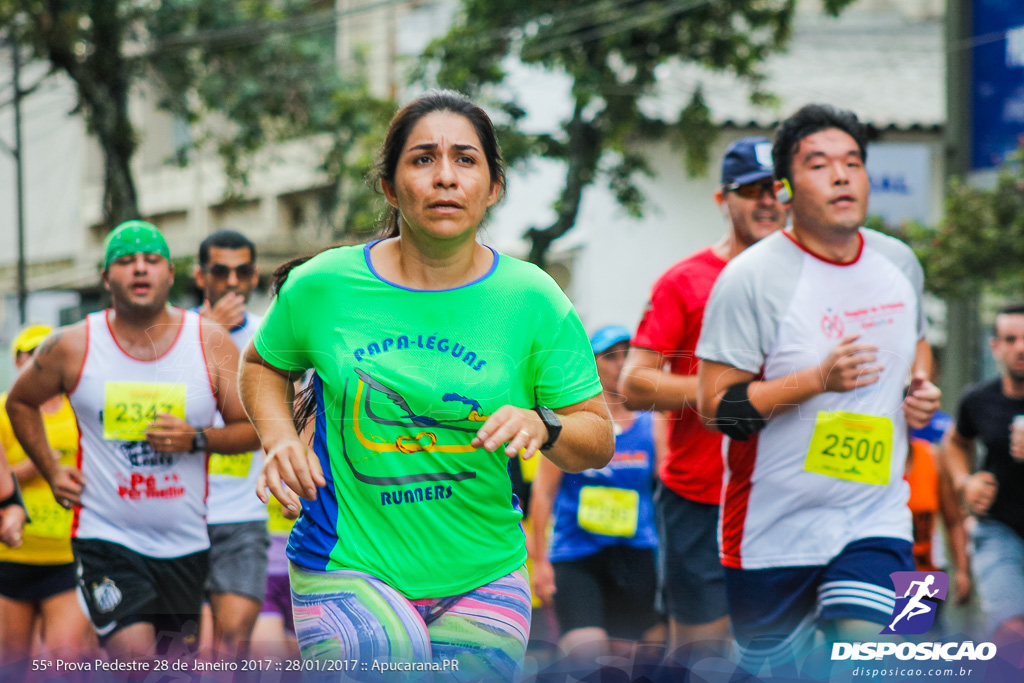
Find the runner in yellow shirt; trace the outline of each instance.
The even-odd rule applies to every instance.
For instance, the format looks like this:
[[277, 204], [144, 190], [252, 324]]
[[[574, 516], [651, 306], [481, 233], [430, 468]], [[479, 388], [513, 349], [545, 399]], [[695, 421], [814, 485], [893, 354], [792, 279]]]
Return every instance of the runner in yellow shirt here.
[[[70, 540], [73, 513], [57, 504], [48, 485], [28, 458], [13, 433], [6, 410], [0, 410], [0, 448], [20, 484], [31, 521], [24, 525], [22, 543], [18, 548], [0, 547], [0, 663], [27, 662], [32, 653], [32, 643], [37, 624], [40, 628], [43, 652], [66, 658], [92, 656], [96, 643], [95, 635], [75, 596], [76, 582]], [[65, 396], [61, 395], [47, 402], [42, 408], [48, 441], [55, 458], [64, 465], [75, 466], [78, 452], [78, 432], [74, 415]], [[32, 325], [22, 330], [11, 346], [18, 369], [31, 361], [33, 351], [51, 331], [48, 326]], [[7, 402], [5, 393], [0, 399], [0, 406]]]

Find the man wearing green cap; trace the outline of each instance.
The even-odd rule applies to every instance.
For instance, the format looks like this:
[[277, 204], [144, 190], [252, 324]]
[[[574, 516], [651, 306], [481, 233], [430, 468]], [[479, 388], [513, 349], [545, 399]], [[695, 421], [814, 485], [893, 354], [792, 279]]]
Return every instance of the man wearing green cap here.
[[[127, 661], [161, 655], [194, 654], [209, 544], [205, 521], [208, 452], [235, 453], [256, 449], [259, 442], [238, 401], [235, 375], [239, 357], [226, 329], [167, 303], [174, 276], [166, 240], [153, 225], [139, 220], [119, 225], [106, 239], [102, 278], [111, 298], [111, 307], [50, 335], [12, 388], [6, 405], [16, 435], [51, 488], [58, 503], [74, 511], [72, 541], [80, 589], [101, 643], [113, 659]], [[62, 466], [38, 445], [44, 430], [39, 407], [60, 392], [68, 395], [81, 432], [79, 468]], [[212, 428], [217, 411], [223, 416], [224, 426]], [[171, 653], [167, 646], [185, 649]]]

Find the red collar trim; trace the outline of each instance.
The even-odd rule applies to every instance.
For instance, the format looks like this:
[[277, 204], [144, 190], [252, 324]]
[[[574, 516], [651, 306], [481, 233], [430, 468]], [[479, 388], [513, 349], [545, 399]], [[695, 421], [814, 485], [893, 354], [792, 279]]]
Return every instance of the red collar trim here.
[[854, 259], [848, 262], [843, 262], [831, 259], [821, 255], [813, 251], [797, 240], [785, 230], [781, 230], [782, 234], [801, 250], [821, 261], [832, 265], [844, 267], [856, 264], [859, 260], [863, 252], [865, 241], [862, 233], [858, 230], [857, 236], [859, 241], [858, 251]]
[[110, 309], [109, 308], [104, 311], [104, 319], [106, 323], [108, 331], [116, 346], [125, 356], [137, 362], [148, 363], [159, 361], [170, 353], [177, 343], [185, 326], [186, 311], [176, 306], [175, 307], [182, 311], [182, 317], [175, 335], [174, 339], [169, 347], [158, 357], [151, 359], [141, 359], [131, 355], [122, 347], [115, 334], [112, 328], [109, 317]]

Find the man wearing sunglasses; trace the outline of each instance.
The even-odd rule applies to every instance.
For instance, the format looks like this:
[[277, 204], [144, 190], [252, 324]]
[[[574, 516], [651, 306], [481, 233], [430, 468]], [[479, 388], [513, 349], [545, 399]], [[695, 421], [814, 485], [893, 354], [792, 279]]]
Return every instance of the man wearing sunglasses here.
[[[270, 542], [267, 526], [268, 511], [255, 494], [256, 480], [262, 467], [263, 451], [232, 455], [211, 454], [209, 464], [208, 527], [210, 539], [210, 573], [207, 587], [210, 609], [213, 619], [213, 649], [218, 657], [244, 657], [266, 593], [267, 552]], [[203, 293], [204, 303], [198, 310], [201, 315], [225, 326], [240, 351], [248, 344], [260, 322], [260, 317], [247, 312], [246, 306], [252, 290], [258, 284], [258, 272], [255, 265], [256, 249], [252, 241], [234, 230], [218, 230], [204, 239], [199, 248], [199, 263], [194, 272], [196, 283]]]
[[[764, 138], [746, 137], [731, 143], [722, 162], [721, 186], [713, 195], [725, 219], [727, 231], [718, 242], [676, 263], [657, 280], [626, 361], [620, 384], [628, 409], [670, 411], [668, 455], [660, 467], [656, 511], [661, 554], [659, 560], [659, 601], [670, 619], [669, 655], [687, 643], [727, 642], [729, 631], [723, 572], [719, 559], [716, 535], [722, 474], [721, 436], [704, 428], [695, 410], [697, 397], [697, 359], [694, 351], [701, 331], [704, 308], [714, 282], [729, 260], [785, 224], [786, 210], [775, 200], [770, 142]], [[679, 652], [675, 659], [685, 664], [685, 657]]]

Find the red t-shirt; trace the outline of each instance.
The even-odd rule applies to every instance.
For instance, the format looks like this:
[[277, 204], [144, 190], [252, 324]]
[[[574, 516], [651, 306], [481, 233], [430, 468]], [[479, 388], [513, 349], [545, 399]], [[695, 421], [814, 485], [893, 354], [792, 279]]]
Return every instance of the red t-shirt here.
[[[710, 247], [681, 260], [666, 271], [653, 285], [650, 300], [631, 344], [661, 353], [669, 363], [672, 374], [692, 375], [697, 373], [699, 360], [694, 353], [700, 335], [705, 307], [715, 281], [727, 262], [715, 255]], [[688, 407], [671, 413], [668, 429], [669, 452], [659, 472], [661, 479], [676, 493], [694, 501], [711, 504], [719, 504], [723, 473], [721, 434], [704, 428], [696, 411]]]

